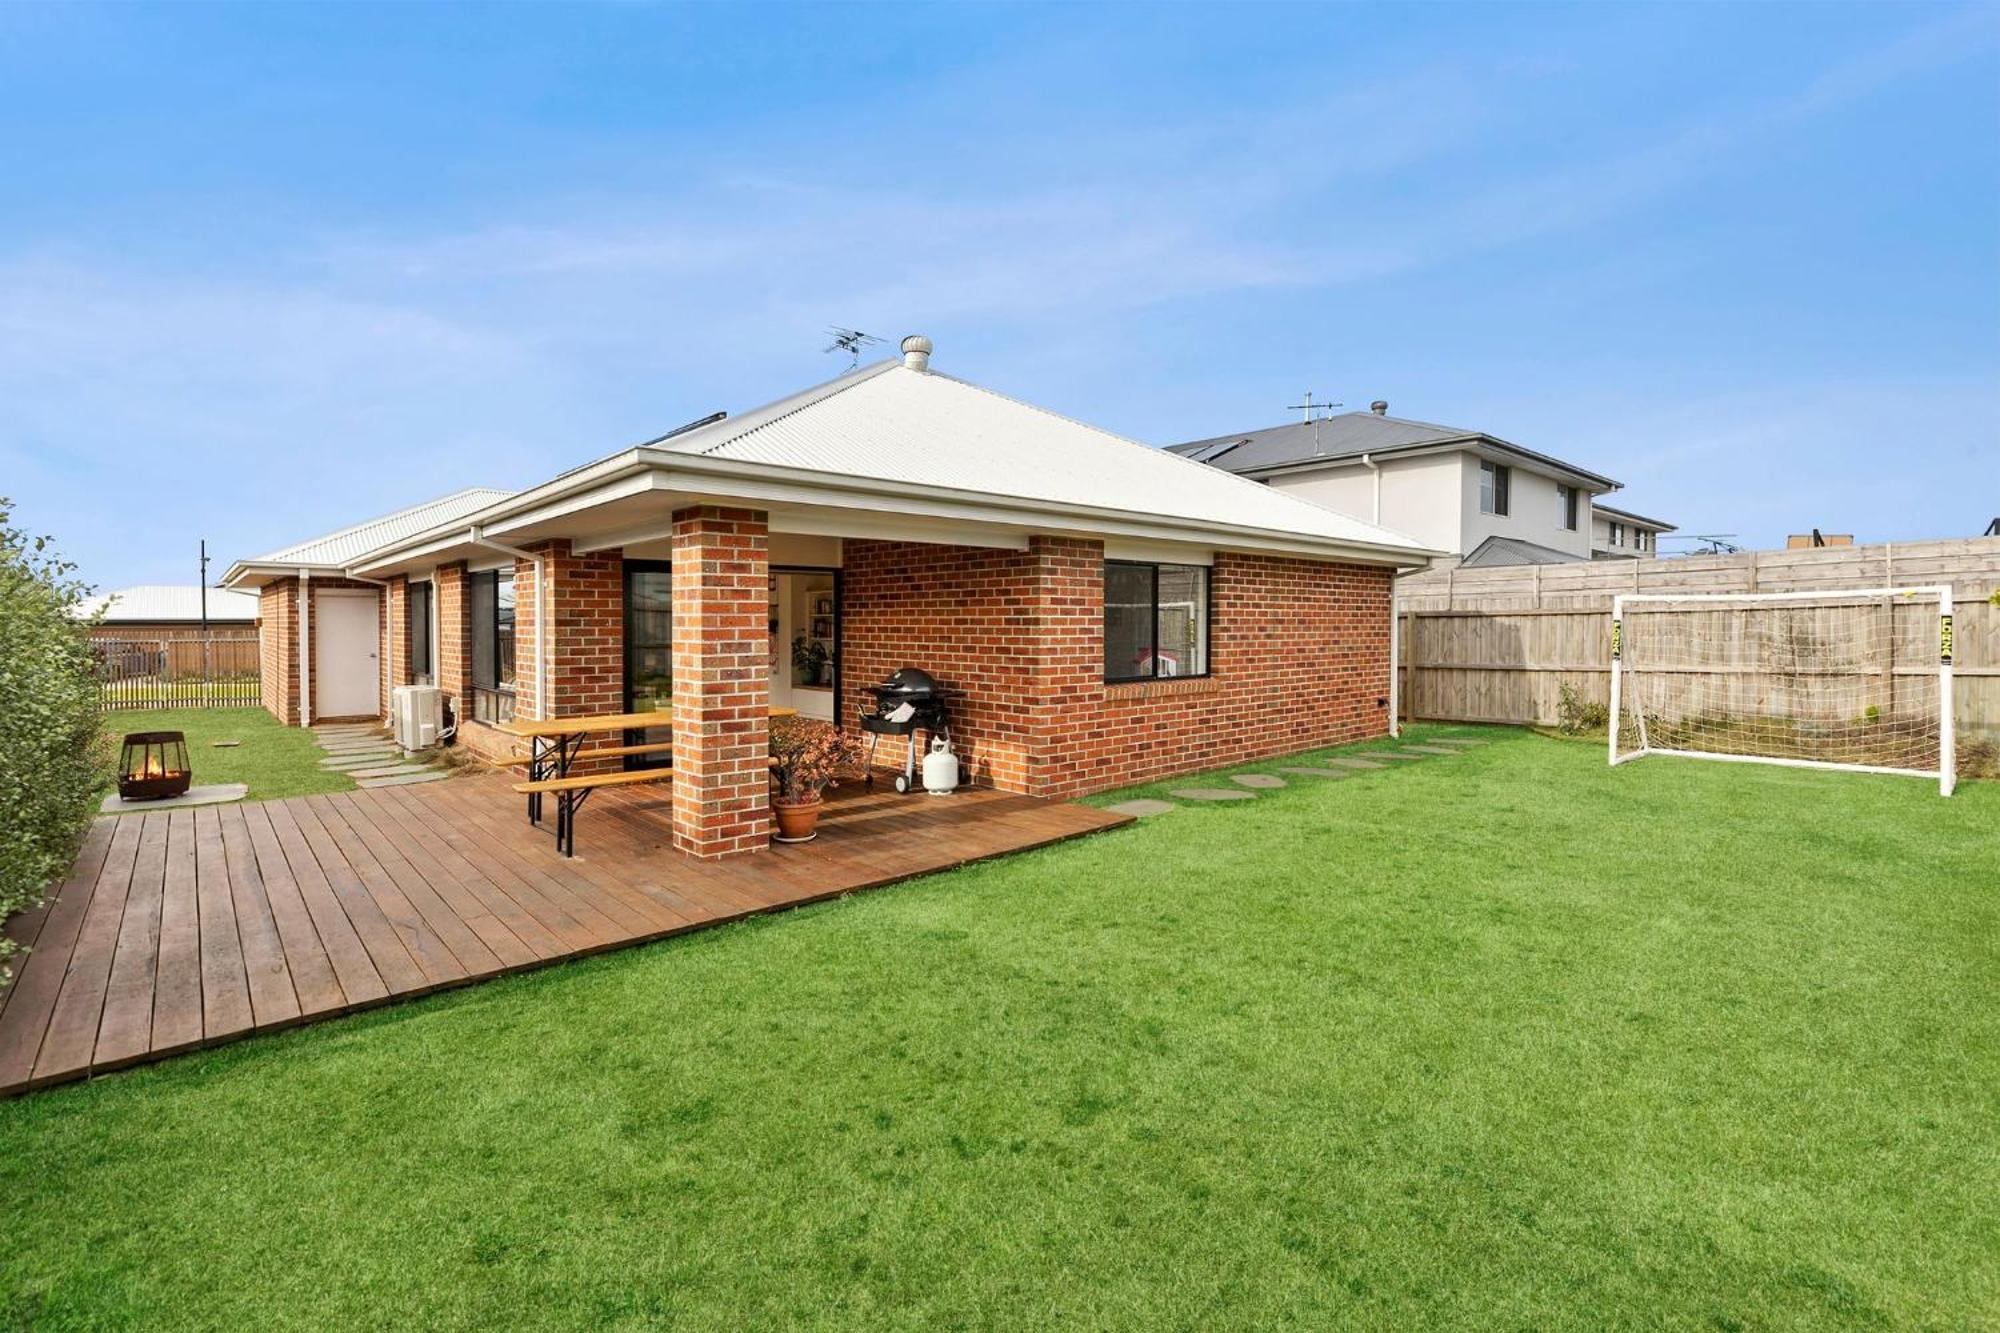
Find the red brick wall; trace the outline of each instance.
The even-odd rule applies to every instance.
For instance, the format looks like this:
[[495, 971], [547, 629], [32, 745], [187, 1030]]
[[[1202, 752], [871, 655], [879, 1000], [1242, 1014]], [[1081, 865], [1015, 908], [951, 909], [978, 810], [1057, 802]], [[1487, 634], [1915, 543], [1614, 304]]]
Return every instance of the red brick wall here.
[[[285, 578], [266, 585], [259, 593], [260, 690], [263, 706], [287, 725], [301, 725], [301, 687], [299, 677], [299, 580]], [[309, 579], [307, 586], [316, 603], [319, 591], [351, 589], [375, 593], [382, 592], [375, 585], [334, 577]], [[317, 658], [308, 669], [309, 677], [317, 677]], [[382, 628], [381, 613], [378, 609], [378, 633]], [[326, 720], [315, 716], [313, 722]]]
[[266, 584], [259, 592], [260, 687], [263, 706], [286, 726], [299, 725], [297, 582], [292, 578]]
[[1386, 569], [1267, 557], [1219, 554], [1211, 574], [1211, 676], [1198, 679], [1107, 686], [1102, 679], [1102, 550], [1096, 542], [1037, 537], [1026, 552], [850, 540], [845, 544], [842, 630], [843, 718], [853, 718], [866, 697], [863, 689], [899, 665], [923, 666], [966, 695], [955, 703], [953, 733], [963, 762], [978, 781], [1039, 796], [1071, 796], [1154, 778], [1382, 734], [1387, 726], [1391, 573]]
[[[624, 626], [622, 553], [616, 549], [576, 555], [565, 540], [542, 547], [548, 570], [551, 673], [550, 713], [557, 717], [623, 712], [623, 660]], [[608, 733], [591, 739], [570, 771], [581, 774], [622, 767], [622, 759], [591, 760], [587, 750], [623, 745], [624, 735]]]
[[674, 845], [704, 859], [731, 856], [766, 848], [769, 835], [768, 718], [768, 541], [766, 515], [760, 511], [698, 506], [674, 514], [672, 558], [673, 609]]
[[410, 683], [410, 649], [407, 578], [399, 575], [387, 579], [381, 598], [383, 639], [380, 660], [384, 667], [380, 675], [380, 693], [379, 710], [382, 718], [388, 721], [393, 687]]

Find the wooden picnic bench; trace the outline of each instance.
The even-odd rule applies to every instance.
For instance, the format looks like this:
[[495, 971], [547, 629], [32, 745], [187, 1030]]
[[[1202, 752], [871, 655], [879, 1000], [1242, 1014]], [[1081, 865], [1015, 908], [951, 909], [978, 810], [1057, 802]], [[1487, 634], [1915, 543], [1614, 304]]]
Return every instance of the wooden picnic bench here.
[[[529, 755], [512, 762], [528, 766], [528, 780], [514, 785], [513, 790], [527, 797], [529, 822], [539, 824], [543, 813], [542, 796], [554, 794], [558, 802], [556, 833], [558, 849], [564, 856], [574, 856], [575, 814], [595, 790], [654, 782], [672, 778], [672, 764], [607, 773], [571, 776], [569, 769], [578, 757], [607, 758], [671, 754], [672, 742], [632, 744], [583, 750], [584, 743], [590, 736], [657, 727], [669, 718], [659, 712], [575, 716], [543, 720], [510, 720], [498, 729], [529, 741]], [[796, 716], [797, 709], [775, 705], [768, 710], [771, 719]]]

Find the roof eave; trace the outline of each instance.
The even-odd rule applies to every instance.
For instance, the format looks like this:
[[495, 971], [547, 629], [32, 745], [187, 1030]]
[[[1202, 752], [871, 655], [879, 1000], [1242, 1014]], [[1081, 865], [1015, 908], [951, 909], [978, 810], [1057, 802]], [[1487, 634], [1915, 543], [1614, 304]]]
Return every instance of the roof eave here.
[[[345, 567], [352, 572], [380, 569], [433, 550], [442, 553], [462, 543], [462, 535], [477, 527], [495, 537], [633, 494], [630, 479], [643, 473], [655, 477], [652, 488], [703, 491], [705, 481], [753, 482], [760, 492], [741, 497], [752, 501], [787, 502], [893, 500], [966, 518], [968, 509], [991, 511], [1023, 526], [1062, 527], [1064, 517], [1087, 529], [1166, 531], [1190, 540], [1338, 559], [1405, 565], [1427, 563], [1445, 552], [1411, 545], [1344, 539], [1102, 507], [1077, 505], [778, 466], [640, 446], [510, 498], [490, 508], [359, 557]], [[681, 486], [661, 486], [658, 478], [681, 479]]]

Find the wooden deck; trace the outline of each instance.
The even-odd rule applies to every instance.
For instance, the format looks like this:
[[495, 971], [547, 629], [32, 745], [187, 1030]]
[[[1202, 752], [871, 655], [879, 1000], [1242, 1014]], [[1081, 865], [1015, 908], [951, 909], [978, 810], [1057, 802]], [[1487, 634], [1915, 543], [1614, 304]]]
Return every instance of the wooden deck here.
[[580, 815], [577, 857], [556, 855], [550, 819], [536, 829], [501, 775], [438, 783], [97, 819], [69, 877], [47, 904], [7, 923], [8, 933], [29, 947], [0, 1003], [0, 1095], [9, 1095], [352, 1010], [802, 904], [1124, 824], [1130, 817], [984, 790], [942, 799], [852, 787], [831, 795], [818, 840], [719, 863], [700, 863], [670, 849], [668, 793], [662, 787], [601, 791]]

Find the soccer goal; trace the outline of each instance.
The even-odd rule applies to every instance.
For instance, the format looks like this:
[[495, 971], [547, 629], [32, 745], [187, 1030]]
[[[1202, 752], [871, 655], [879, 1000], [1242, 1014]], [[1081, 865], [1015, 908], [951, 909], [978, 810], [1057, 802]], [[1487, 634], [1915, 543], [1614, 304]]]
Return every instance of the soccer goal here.
[[1937, 780], [1944, 796], [1956, 785], [1952, 705], [1952, 591], [1947, 586], [1823, 592], [1679, 594], [1627, 594], [1614, 597], [1612, 613], [1609, 758], [1612, 765], [1651, 754], [1919, 776]]

